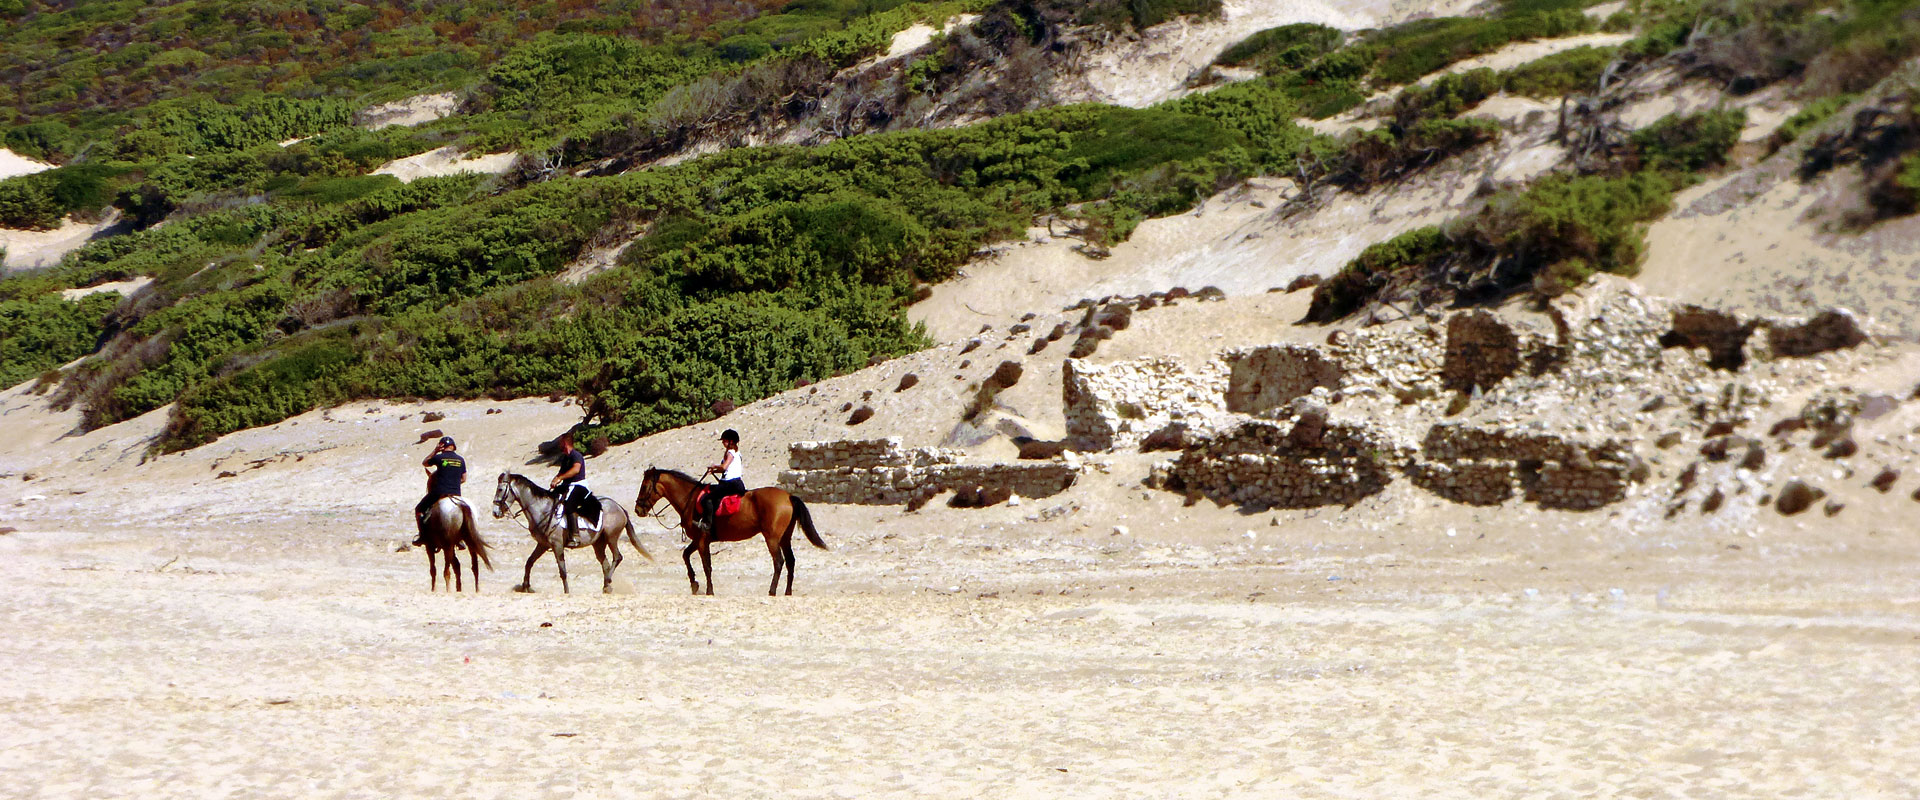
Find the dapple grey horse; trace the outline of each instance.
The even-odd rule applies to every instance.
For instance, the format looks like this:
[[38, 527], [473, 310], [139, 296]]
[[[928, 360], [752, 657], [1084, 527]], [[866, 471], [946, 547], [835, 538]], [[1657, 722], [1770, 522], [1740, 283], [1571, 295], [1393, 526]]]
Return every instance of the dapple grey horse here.
[[[461, 568], [457, 555], [457, 547], [464, 545], [470, 553], [476, 593], [480, 591], [479, 569], [482, 562], [492, 569], [486, 544], [477, 532], [471, 508], [463, 501], [452, 497], [442, 497], [428, 510], [422, 532], [422, 537], [429, 562], [430, 588], [435, 592], [440, 582], [454, 582], [456, 592], [464, 591], [460, 577]], [[444, 564], [437, 571], [434, 556], [441, 551], [445, 552]], [[439, 574], [441, 570], [451, 575], [443, 579]]]
[[[535, 547], [527, 562], [522, 584], [514, 588], [522, 592], [531, 592], [531, 568], [544, 553], [553, 551], [565, 592], [570, 594], [564, 548], [559, 546], [566, 538], [565, 521], [553, 513], [558, 500], [556, 493], [541, 486], [531, 479], [518, 474], [502, 473], [498, 478], [493, 510], [494, 518], [503, 518], [514, 512], [524, 516]], [[619, 545], [620, 534], [624, 532], [635, 549], [650, 562], [655, 560], [634, 535], [627, 510], [610, 498], [595, 495], [602, 505], [599, 532], [591, 531], [582, 526], [580, 530], [586, 541], [575, 543], [576, 548], [590, 542], [603, 570], [603, 593], [611, 593], [611, 576], [623, 560]], [[612, 562], [606, 558], [609, 548], [612, 553]], [[518, 506], [517, 513], [510, 507], [510, 503]]]

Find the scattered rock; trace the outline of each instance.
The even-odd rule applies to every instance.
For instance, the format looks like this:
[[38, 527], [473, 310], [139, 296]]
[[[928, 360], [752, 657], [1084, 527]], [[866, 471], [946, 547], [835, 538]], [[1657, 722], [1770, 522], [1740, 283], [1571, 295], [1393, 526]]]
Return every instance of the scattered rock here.
[[1023, 375], [1024, 369], [1020, 363], [1015, 361], [1003, 361], [995, 370], [990, 379], [991, 383], [1003, 389], [1016, 385]]
[[490, 408], [485, 411], [485, 415], [492, 415], [504, 413], [502, 409], [495, 407], [497, 408]]
[[1806, 419], [1799, 417], [1790, 417], [1777, 422], [1769, 429], [1769, 436], [1779, 437], [1792, 432], [1802, 430], [1807, 427]]
[[1723, 504], [1725, 500], [1725, 494], [1720, 488], [1716, 487], [1703, 501], [1701, 507], [1702, 514], [1711, 514], [1718, 510]]
[[445, 413], [435, 411], [431, 411], [423, 414], [420, 420], [424, 423], [430, 423], [440, 421], [445, 419]]
[[1294, 279], [1285, 287], [1284, 291], [1288, 293], [1292, 293], [1318, 286], [1321, 282], [1320, 275], [1302, 275]]
[[1846, 458], [1855, 455], [1858, 451], [1858, 446], [1851, 436], [1845, 436], [1833, 442], [1823, 454], [1825, 458], [1832, 459]]
[[1845, 508], [1845, 504], [1830, 499], [1823, 507], [1823, 512], [1825, 516], [1830, 517], [1836, 516]]
[[1765, 449], [1759, 442], [1749, 440], [1745, 454], [1738, 467], [1750, 471], [1757, 471], [1764, 465], [1766, 457]]
[[1017, 335], [1025, 333], [1031, 330], [1032, 326], [1028, 323], [1022, 322], [1011, 326], [1009, 330], [1010, 335]]
[[1808, 509], [1815, 503], [1825, 498], [1828, 494], [1823, 490], [1816, 488], [1796, 479], [1789, 482], [1781, 491], [1776, 503], [1776, 508], [1779, 513], [1786, 516], [1796, 515]]
[[850, 411], [853, 407], [851, 401], [844, 403], [839, 410], [843, 413]]
[[221, 471], [216, 477], [221, 479], [235, 477], [237, 473], [230, 471]]
[[1019, 450], [1018, 458], [1022, 460], [1041, 460], [1050, 459], [1062, 454], [1066, 449], [1066, 441], [1045, 441], [1022, 436], [1013, 439]]
[[1684, 469], [1678, 477], [1678, 487], [1675, 493], [1680, 493], [1684, 492], [1692, 486], [1697, 480], [1700, 466], [1700, 462], [1694, 462]]
[[1184, 450], [1191, 441], [1191, 431], [1185, 423], [1173, 422], [1147, 435], [1141, 442], [1139, 448], [1143, 452]]
[[1876, 419], [1894, 411], [1898, 407], [1899, 401], [1892, 396], [1881, 394], [1873, 394], [1860, 397], [1857, 418], [1869, 420]]
[[1208, 285], [1193, 295], [1198, 301], [1222, 301], [1226, 299], [1226, 295], [1224, 291], [1217, 287]]
[[873, 394], [873, 390], [866, 390], [862, 392], [861, 399], [862, 401], [866, 401], [871, 400]]
[[1736, 423], [1729, 421], [1716, 421], [1708, 426], [1703, 437], [1710, 439], [1731, 434], [1736, 427]]
[[434, 429], [421, 433], [417, 443], [424, 443], [433, 440], [437, 440], [445, 435], [441, 429]]
[[1033, 312], [1028, 312], [1021, 317], [1019, 321], [1024, 323], [1029, 322], [1039, 316]]
[[869, 406], [863, 406], [858, 409], [853, 411], [847, 422], [848, 425], [858, 425], [870, 419], [874, 414], [874, 410]]
[[1900, 476], [1900, 470], [1890, 467], [1886, 467], [1869, 483], [1872, 487], [1883, 494], [1889, 492]]
[[897, 393], [902, 392], [915, 386], [920, 381], [916, 373], [906, 373], [900, 380], [894, 391]]
[[1668, 432], [1661, 435], [1656, 441], [1656, 447], [1663, 450], [1668, 449], [1680, 443], [1684, 438], [1683, 434], [1676, 432]]
[[1667, 403], [1667, 399], [1665, 395], [1658, 395], [1651, 399], [1641, 406], [1640, 411], [1643, 413], [1650, 413], [1660, 410], [1665, 407]]
[[409, 552], [411, 548], [410, 542], [396, 542], [392, 552], [400, 553]]
[[948, 505], [955, 508], [982, 508], [1006, 502], [1013, 496], [1011, 490], [1001, 487], [972, 486], [956, 490]]
[[984, 342], [980, 339], [976, 338], [968, 341], [968, 343], [961, 349], [960, 354], [965, 354], [979, 348]]

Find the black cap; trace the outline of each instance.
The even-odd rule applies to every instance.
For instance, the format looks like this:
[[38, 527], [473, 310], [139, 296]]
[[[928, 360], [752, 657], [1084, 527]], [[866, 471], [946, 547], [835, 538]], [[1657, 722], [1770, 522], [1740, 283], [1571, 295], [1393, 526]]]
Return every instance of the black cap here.
[[734, 429], [727, 429], [719, 437], [721, 441], [733, 442], [737, 444], [739, 441], [739, 434]]
[[449, 436], [443, 436], [438, 443], [443, 446], [454, 446], [455, 442], [453, 438]]

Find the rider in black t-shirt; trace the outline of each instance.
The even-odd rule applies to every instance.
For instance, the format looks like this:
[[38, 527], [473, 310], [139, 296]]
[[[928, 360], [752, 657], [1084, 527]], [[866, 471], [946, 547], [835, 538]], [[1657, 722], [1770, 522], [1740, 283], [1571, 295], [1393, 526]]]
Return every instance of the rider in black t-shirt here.
[[450, 496], [459, 497], [466, 470], [464, 458], [457, 452], [453, 437], [443, 437], [432, 453], [423, 460], [422, 466], [428, 470], [429, 480], [427, 495], [415, 507], [416, 525], [421, 533], [412, 544], [419, 546], [424, 545], [424, 520], [429, 509], [441, 498]]
[[561, 510], [565, 519], [568, 547], [578, 540], [579, 530], [576, 516], [581, 494], [587, 494], [589, 490], [585, 487], [586, 473], [583, 454], [574, 448], [572, 432], [562, 434], [558, 441], [562, 451], [556, 460], [559, 471], [550, 484], [562, 506]]

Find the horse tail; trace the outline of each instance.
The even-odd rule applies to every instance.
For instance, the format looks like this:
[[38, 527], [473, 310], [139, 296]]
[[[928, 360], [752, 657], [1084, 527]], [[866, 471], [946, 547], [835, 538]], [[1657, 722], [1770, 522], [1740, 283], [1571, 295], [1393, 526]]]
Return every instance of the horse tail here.
[[[658, 563], [655, 559], [639, 541], [635, 531], [635, 520], [631, 514], [622, 509], [623, 516], [626, 520], [625, 531], [629, 542], [649, 563]], [[613, 542], [617, 545], [617, 536]]]
[[461, 535], [467, 546], [472, 556], [487, 566], [490, 571], [494, 569], [489, 557], [488, 547], [478, 532], [473, 517], [472, 509], [463, 509], [461, 529]]
[[788, 533], [790, 535], [793, 524], [797, 524], [804, 532], [807, 539], [813, 546], [824, 550], [829, 549], [817, 532], [809, 511], [806, 505], [800, 498], [789, 496], [793, 514]]

